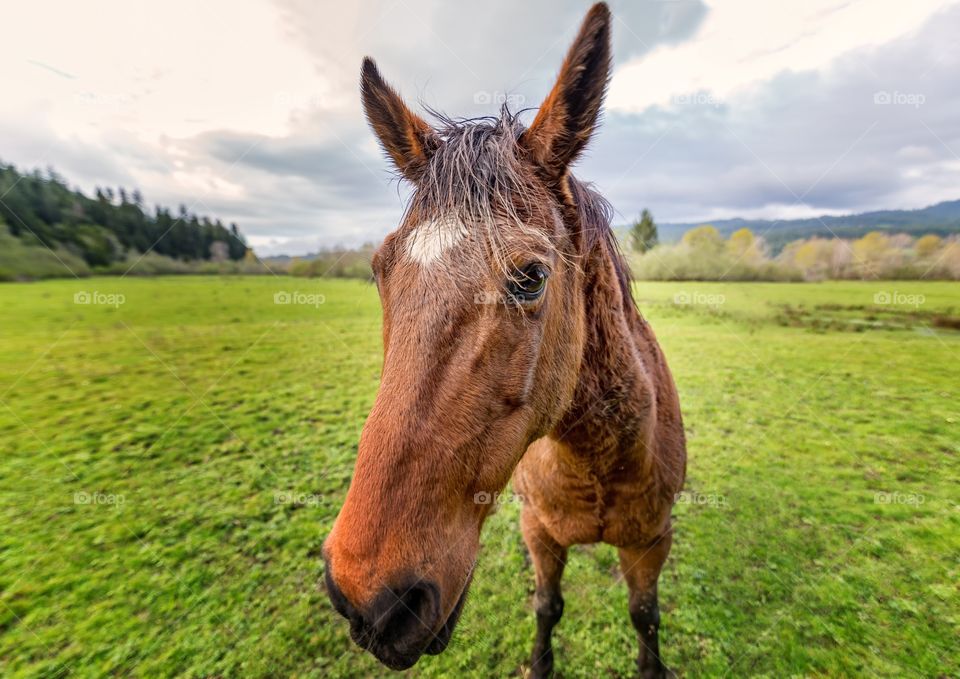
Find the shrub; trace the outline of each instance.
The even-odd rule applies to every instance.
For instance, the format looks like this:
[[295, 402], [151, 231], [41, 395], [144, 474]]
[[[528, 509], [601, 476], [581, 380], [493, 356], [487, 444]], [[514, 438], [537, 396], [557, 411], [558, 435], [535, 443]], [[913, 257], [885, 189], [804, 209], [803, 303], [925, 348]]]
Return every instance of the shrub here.
[[775, 260], [769, 257], [763, 239], [755, 236], [749, 229], [740, 229], [725, 242], [715, 227], [704, 225], [688, 231], [679, 244], [661, 245], [632, 258], [632, 268], [637, 278], [652, 280], [722, 280], [741, 281], [764, 280], [775, 281], [841, 279], [918, 279], [923, 278], [960, 279], [960, 241], [955, 236], [944, 241], [935, 236], [926, 236], [915, 242], [909, 235], [873, 232], [855, 241], [814, 237], [789, 243]]
[[291, 275], [313, 278], [318, 277], [349, 278], [369, 279], [372, 275], [371, 262], [373, 251], [373, 246], [366, 246], [358, 250], [333, 250], [320, 252], [308, 260], [294, 260], [289, 266], [288, 270]]
[[10, 234], [5, 225], [0, 221], [0, 280], [13, 281], [90, 275], [90, 268], [82, 258], [61, 247], [52, 250], [39, 243], [31, 244]]

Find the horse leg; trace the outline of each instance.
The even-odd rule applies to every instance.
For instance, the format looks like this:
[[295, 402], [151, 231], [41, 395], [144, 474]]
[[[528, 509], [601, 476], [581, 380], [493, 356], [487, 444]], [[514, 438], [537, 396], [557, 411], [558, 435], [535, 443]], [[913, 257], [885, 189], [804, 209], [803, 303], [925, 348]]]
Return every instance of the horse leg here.
[[552, 630], [561, 618], [564, 602], [561, 594], [560, 583], [568, 551], [553, 539], [531, 509], [525, 506], [521, 515], [521, 525], [523, 537], [531, 556], [535, 571], [535, 583], [534, 606], [537, 623], [537, 633], [531, 657], [531, 679], [537, 679], [551, 676], [553, 669], [553, 654], [551, 642]]
[[671, 546], [671, 536], [668, 531], [655, 542], [640, 549], [624, 548], [619, 550], [621, 569], [629, 589], [629, 612], [638, 636], [639, 652], [637, 662], [640, 675], [644, 679], [660, 679], [674, 676], [665, 666], [661, 660], [658, 637], [660, 618], [657, 593], [658, 578]]

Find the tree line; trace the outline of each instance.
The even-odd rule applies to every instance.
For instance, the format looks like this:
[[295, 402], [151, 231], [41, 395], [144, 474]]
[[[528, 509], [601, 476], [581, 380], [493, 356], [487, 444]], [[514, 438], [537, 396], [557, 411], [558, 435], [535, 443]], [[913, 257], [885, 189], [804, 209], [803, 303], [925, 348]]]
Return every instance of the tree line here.
[[743, 227], [725, 239], [714, 226], [707, 224], [688, 230], [677, 244], [659, 244], [656, 226], [649, 212], [644, 210], [642, 216], [629, 227], [629, 244], [634, 253], [631, 259], [634, 272], [639, 279], [662, 280], [802, 280], [812, 281], [828, 279], [960, 279], [960, 237], [956, 234], [944, 237], [934, 234], [917, 237], [909, 234], [872, 231], [860, 238], [826, 238], [817, 235], [788, 243], [779, 254], [773, 257], [764, 238]]
[[192, 213], [182, 204], [175, 213], [162, 205], [148, 211], [139, 190], [97, 188], [92, 198], [70, 188], [64, 179], [52, 169], [23, 173], [13, 166], [0, 162], [0, 233], [4, 230], [25, 244], [47, 247], [51, 250], [65, 250], [81, 258], [89, 267], [104, 267], [140, 253], [153, 252], [173, 259], [186, 261], [207, 260], [222, 261], [243, 259], [248, 249], [235, 223], [226, 226], [219, 220]]

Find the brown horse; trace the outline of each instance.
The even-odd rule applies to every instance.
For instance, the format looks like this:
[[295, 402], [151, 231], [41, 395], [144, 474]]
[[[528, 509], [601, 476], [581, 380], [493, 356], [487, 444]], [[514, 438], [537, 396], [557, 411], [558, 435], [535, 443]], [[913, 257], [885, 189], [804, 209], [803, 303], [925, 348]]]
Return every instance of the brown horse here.
[[496, 119], [442, 122], [438, 130], [410, 111], [368, 58], [363, 64], [361, 86], [366, 116], [389, 157], [415, 190], [400, 227], [387, 237], [372, 261], [383, 309], [384, 364], [379, 392], [361, 435], [353, 483], [324, 548], [326, 585], [335, 608], [350, 621], [352, 638], [390, 668], [407, 669], [424, 653], [437, 654], [447, 646], [468, 589], [491, 496], [504, 488], [511, 476], [523, 500], [521, 528], [535, 568], [537, 634], [530, 667], [532, 676], [547, 676], [552, 669], [551, 633], [563, 610], [560, 583], [569, 545], [602, 542], [616, 546], [630, 594], [628, 608], [640, 642], [639, 669], [646, 678], [666, 675], [658, 644], [657, 580], [671, 545], [671, 508], [685, 476], [685, 440], [676, 389], [654, 333], [635, 307], [626, 268], [610, 228], [608, 203], [568, 170], [595, 129], [610, 71], [610, 12], [602, 2], [590, 10], [561, 68], [558, 80], [528, 129], [506, 110]]

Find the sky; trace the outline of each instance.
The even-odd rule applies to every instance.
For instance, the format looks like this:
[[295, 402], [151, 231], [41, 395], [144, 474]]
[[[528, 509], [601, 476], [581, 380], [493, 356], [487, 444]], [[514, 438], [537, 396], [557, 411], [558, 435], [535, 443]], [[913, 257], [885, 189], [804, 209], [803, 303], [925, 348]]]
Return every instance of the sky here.
[[[358, 90], [361, 58], [368, 54], [414, 108], [428, 106], [452, 116], [495, 115], [503, 101], [531, 117], [548, 90], [589, 3], [569, 0], [486, 0], [482, 4], [429, 0], [297, 0], [191, 1], [89, 0], [80, 4], [36, 0], [9, 4], [0, 31], [0, 81], [5, 85], [0, 115], [0, 159], [24, 169], [52, 167], [87, 194], [96, 186], [140, 188], [148, 204], [187, 205], [192, 211], [236, 222], [259, 255], [304, 254], [325, 247], [377, 242], [397, 226], [408, 189], [396, 181], [362, 115]], [[612, 0], [615, 64], [602, 125], [574, 172], [594, 184], [613, 202], [617, 222], [627, 222], [647, 207], [660, 222], [705, 221], [730, 217], [787, 218], [891, 208], [917, 208], [960, 196], [960, 2], [944, 0]]]

